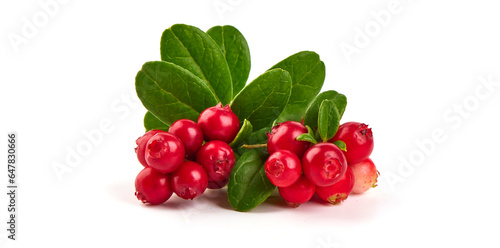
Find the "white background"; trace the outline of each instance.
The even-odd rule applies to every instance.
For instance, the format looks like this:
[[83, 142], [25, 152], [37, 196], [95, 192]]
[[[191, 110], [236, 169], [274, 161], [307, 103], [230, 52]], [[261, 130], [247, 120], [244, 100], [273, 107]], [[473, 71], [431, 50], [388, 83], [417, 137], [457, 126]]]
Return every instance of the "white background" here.
[[[498, 198], [499, 154], [500, 66], [499, 4], [495, 1], [368, 0], [364, 1], [254, 1], [238, 0], [168, 1], [60, 1], [47, 12], [42, 6], [50, 0], [33, 1], [1, 1], [0, 6], [1, 147], [6, 160], [7, 132], [18, 132], [18, 232], [16, 241], [7, 240], [7, 194], [0, 194], [0, 247], [87, 247], [91, 245], [121, 247], [320, 247], [499, 247], [500, 204]], [[327, 74], [323, 90], [333, 89], [345, 94], [349, 101], [343, 121], [367, 122], [373, 129], [376, 144], [372, 157], [382, 175], [378, 187], [362, 195], [354, 195], [341, 205], [331, 206], [315, 200], [295, 209], [287, 208], [277, 194], [251, 212], [242, 213], [231, 210], [224, 191], [212, 191], [191, 202], [173, 196], [164, 206], [146, 207], [135, 199], [133, 182], [141, 167], [134, 155], [135, 139], [143, 133], [142, 118], [145, 111], [134, 92], [134, 76], [145, 61], [159, 60], [159, 42], [162, 31], [176, 23], [191, 24], [206, 30], [215, 25], [233, 24], [245, 35], [250, 47], [252, 58], [251, 80], [285, 57], [302, 50], [315, 50], [326, 64]], [[59, 177], [54, 169], [55, 163], [67, 164], [66, 157], [88, 140], [84, 133], [97, 132], [102, 122], [112, 125], [81, 159]], [[377, 24], [373, 13], [385, 13], [392, 9], [391, 18]], [[7, 186], [5, 161], [0, 172], [0, 186]], [[37, 26], [26, 37], [22, 32], [27, 22]], [[356, 46], [356, 53], [346, 56], [341, 47]], [[16, 35], [26, 40], [16, 45], [9, 40]], [[366, 34], [366, 27], [370, 35], [363, 41], [359, 32]], [[489, 91], [480, 80], [492, 82]], [[430, 141], [439, 131], [443, 136]], [[228, 8], [218, 12], [215, 5]]]

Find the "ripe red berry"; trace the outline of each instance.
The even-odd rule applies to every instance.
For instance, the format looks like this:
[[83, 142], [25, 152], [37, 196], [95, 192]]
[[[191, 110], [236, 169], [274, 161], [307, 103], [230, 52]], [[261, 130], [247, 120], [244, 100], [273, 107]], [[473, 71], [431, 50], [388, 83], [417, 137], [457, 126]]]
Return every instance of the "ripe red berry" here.
[[265, 163], [265, 169], [266, 175], [272, 184], [279, 187], [287, 187], [295, 183], [299, 178], [302, 173], [302, 168], [300, 160], [296, 154], [290, 151], [286, 150], [280, 150], [270, 155]]
[[346, 145], [347, 152], [343, 152], [349, 165], [361, 162], [362, 161], [369, 157], [373, 150], [374, 146], [373, 136], [371, 128], [368, 128], [368, 125], [362, 123], [354, 122], [348, 122], [339, 126], [339, 128], [336, 134], [330, 141], [335, 141], [339, 140], [343, 141]]
[[228, 143], [232, 142], [239, 130], [239, 121], [237, 116], [233, 113], [227, 104], [224, 108], [220, 102], [216, 106], [205, 109], [200, 115], [197, 122], [203, 133], [203, 135], [206, 141], [219, 140]]
[[208, 182], [207, 175], [202, 166], [194, 162], [190, 161], [185, 161], [180, 167], [171, 174], [172, 188], [175, 193], [180, 197], [184, 199], [191, 199], [191, 200], [200, 195], [206, 190]]
[[271, 133], [268, 134], [268, 138], [267, 147], [269, 154], [273, 154], [275, 152], [279, 150], [288, 150], [294, 152], [299, 158], [303, 156], [304, 152], [309, 148], [311, 142], [303, 141], [297, 141], [296, 139], [300, 134], [307, 133], [308, 129], [302, 124], [298, 122], [292, 121], [287, 121], [276, 125], [273, 127]]
[[314, 194], [316, 186], [312, 183], [303, 175], [295, 182], [295, 183], [287, 187], [279, 187], [279, 193], [289, 206], [297, 207], [301, 204], [306, 202], [310, 200]]
[[135, 149], [136, 154], [139, 161], [144, 167], [147, 167], [148, 165], [145, 159], [145, 155], [146, 145], [149, 140], [151, 137], [159, 132], [165, 132], [161, 130], [150, 130], [136, 140], [137, 147]]
[[208, 181], [208, 184], [207, 188], [212, 189], [218, 189], [222, 188], [227, 185], [229, 181], [229, 177], [227, 177], [227, 178], [221, 181]]
[[137, 176], [135, 182], [135, 186], [136, 190], [135, 194], [138, 200], [139, 200], [143, 203], [148, 203], [154, 205], [160, 204], [164, 202], [170, 198], [173, 193], [170, 184], [170, 179], [168, 175], [162, 174], [157, 172], [150, 167], [145, 167]]
[[355, 164], [349, 164], [352, 169], [354, 177], [354, 185], [352, 191], [354, 193], [362, 193], [368, 190], [377, 186], [377, 181], [379, 173], [376, 168], [373, 162], [369, 157], [363, 161], [359, 163]]
[[182, 163], [184, 159], [185, 155], [185, 150], [182, 144], [181, 140], [172, 134], [165, 132], [159, 132], [150, 138], [146, 146], [145, 158], [148, 165], [156, 170], [161, 173], [169, 173], [177, 169]]
[[201, 147], [197, 154], [196, 158], [196, 162], [203, 166], [203, 167], [207, 173], [209, 181], [222, 181], [228, 178], [235, 163], [235, 158], [234, 153], [230, 146], [224, 142], [218, 140], [214, 140], [206, 143]]
[[330, 203], [335, 205], [340, 203], [347, 199], [354, 185], [354, 176], [351, 168], [348, 166], [345, 174], [339, 181], [332, 185], [324, 187], [316, 187], [316, 194], [323, 200]]
[[168, 132], [174, 135], [179, 138], [182, 142], [185, 149], [186, 157], [192, 157], [196, 155], [196, 153], [202, 145], [203, 141], [203, 135], [201, 130], [197, 124], [193, 121], [188, 119], [180, 119], [173, 123], [169, 128]]
[[341, 150], [335, 145], [331, 143], [319, 143], [314, 145], [306, 151], [302, 159], [302, 165], [305, 176], [313, 183], [317, 186], [329, 186], [339, 181], [344, 175], [347, 168], [347, 162]]

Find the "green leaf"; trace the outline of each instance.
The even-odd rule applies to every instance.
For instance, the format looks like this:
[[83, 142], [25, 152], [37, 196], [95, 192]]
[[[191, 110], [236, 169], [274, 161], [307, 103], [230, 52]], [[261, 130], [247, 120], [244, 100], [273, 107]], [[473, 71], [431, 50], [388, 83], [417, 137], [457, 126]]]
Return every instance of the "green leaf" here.
[[165, 124], [170, 125], [178, 119], [189, 119], [196, 121], [200, 113], [209, 106], [214, 106], [218, 102], [215, 96], [204, 81], [195, 76], [190, 72], [172, 63], [160, 61], [154, 62], [147, 62], [137, 74], [136, 79], [136, 90], [139, 98], [147, 109], [156, 117]]
[[309, 104], [320, 91], [323, 85], [325, 78], [325, 64], [320, 60], [319, 55], [314, 52], [308, 51], [303, 51], [290, 56], [274, 66], [270, 69], [279, 68], [284, 69], [290, 73], [292, 80], [292, 89], [290, 98], [287, 105], [278, 119], [278, 122], [282, 122], [290, 120], [300, 122], [304, 116], [306, 109]]
[[332, 90], [330, 90], [321, 93], [312, 101], [307, 110], [304, 119], [304, 124], [309, 125], [312, 129], [316, 129], [318, 126], [318, 114], [320, 106], [323, 100], [330, 100], [334, 102], [337, 109], [339, 113], [339, 118], [341, 119], [346, 108], [347, 100], [344, 95]]
[[340, 140], [336, 140], [338, 141], [334, 141], [333, 144], [334, 144], [342, 150], [342, 151], [347, 152], [346, 144], [342, 141]]
[[245, 86], [249, 75], [251, 66], [250, 51], [246, 40], [239, 30], [232, 26], [226, 25], [224, 26], [215, 26], [208, 30], [207, 33], [220, 47], [229, 67], [231, 74], [233, 90], [233, 97], [237, 95]]
[[235, 148], [251, 135], [253, 131], [253, 127], [251, 123], [247, 120], [245, 119], [242, 126], [239, 131], [235, 138], [229, 145], [233, 148]]
[[231, 104], [232, 111], [238, 116], [239, 120], [247, 119], [251, 122], [255, 129], [260, 129], [271, 125], [271, 124], [280, 114], [283, 110], [289, 99], [291, 90], [291, 79], [289, 73], [281, 69], [273, 69], [266, 72], [247, 85], [235, 98]]
[[338, 129], [340, 118], [339, 113], [336, 107], [334, 102], [330, 100], [323, 100], [320, 106], [318, 116], [318, 127], [320, 136], [324, 143], [333, 138]]
[[242, 211], [247, 211], [259, 205], [268, 198], [276, 187], [268, 179], [265, 173], [264, 166], [264, 160], [261, 153], [256, 150], [249, 150], [243, 154], [235, 165], [232, 171], [228, 185], [228, 198], [231, 205], [235, 210]]
[[[244, 144], [251, 145], [267, 143], [267, 133], [271, 132], [271, 127], [266, 127], [259, 130], [255, 131], [247, 138], [242, 142], [239, 144]], [[235, 152], [241, 155], [249, 150], [247, 149], [241, 148], [239, 145]], [[261, 153], [265, 153], [267, 152], [267, 148], [263, 147], [265, 148], [260, 148], [254, 149], [263, 152]]]
[[208, 83], [220, 102], [228, 105], [232, 98], [232, 83], [231, 74], [225, 58], [217, 43], [204, 32], [197, 28], [192, 26], [181, 24], [177, 24], [164, 31], [160, 41], [161, 60], [170, 62], [183, 67]]
[[306, 125], [307, 129], [308, 129], [308, 133], [304, 133], [299, 135], [296, 139], [298, 141], [307, 141], [313, 144], [316, 144], [317, 142], [317, 141], [314, 136], [314, 132], [310, 127]]
[[151, 112], [147, 111], [144, 117], [144, 126], [146, 130], [146, 132], [154, 129], [166, 131], [168, 131], [168, 130], [170, 126], [164, 123], [154, 116]]

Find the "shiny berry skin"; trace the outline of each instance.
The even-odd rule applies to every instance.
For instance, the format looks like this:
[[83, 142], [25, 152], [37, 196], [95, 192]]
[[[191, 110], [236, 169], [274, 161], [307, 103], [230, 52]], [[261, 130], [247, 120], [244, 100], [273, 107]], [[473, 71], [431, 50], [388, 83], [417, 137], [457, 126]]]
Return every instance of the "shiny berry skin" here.
[[360, 194], [365, 192], [371, 188], [375, 188], [377, 185], [377, 180], [380, 173], [377, 170], [373, 162], [369, 157], [363, 161], [359, 163], [355, 164], [351, 164], [348, 166], [352, 168], [354, 178], [354, 185], [352, 191], [354, 193]]
[[304, 152], [308, 149], [311, 143], [306, 141], [297, 141], [296, 139], [300, 134], [307, 133], [308, 129], [302, 124], [298, 122], [292, 121], [287, 121], [276, 125], [273, 127], [271, 133], [268, 134], [268, 138], [267, 147], [269, 154], [273, 154], [275, 152], [279, 150], [288, 150], [294, 152], [299, 158], [303, 156]]
[[266, 175], [272, 184], [278, 187], [287, 187], [295, 183], [299, 178], [302, 173], [302, 168], [300, 160], [296, 154], [290, 151], [286, 150], [280, 150], [270, 155], [264, 165], [265, 169]]
[[235, 156], [233, 151], [230, 146], [226, 143], [218, 140], [214, 140], [206, 143], [201, 147], [197, 154], [196, 158], [196, 162], [203, 166], [208, 176], [208, 180], [216, 182], [218, 181], [222, 181], [228, 178], [235, 163]]
[[353, 164], [358, 163], [364, 160], [369, 157], [373, 150], [374, 146], [373, 136], [371, 128], [368, 128], [368, 125], [362, 123], [354, 122], [348, 122], [339, 126], [339, 128], [336, 134], [330, 141], [334, 141], [341, 140], [346, 144], [347, 152], [344, 152], [348, 164]]
[[207, 175], [202, 166], [194, 162], [190, 161], [185, 161], [178, 169], [171, 174], [171, 185], [174, 192], [180, 197], [184, 199], [193, 199], [199, 196], [206, 190], [208, 182]]
[[279, 187], [279, 193], [289, 206], [297, 207], [301, 204], [306, 202], [310, 200], [314, 194], [316, 186], [312, 183], [303, 175], [294, 183], [290, 186], [286, 187]]
[[177, 169], [182, 163], [184, 159], [185, 155], [185, 150], [181, 140], [172, 134], [165, 132], [159, 132], [150, 138], [146, 145], [145, 158], [148, 165], [157, 171], [161, 173], [169, 173]]
[[145, 159], [145, 152], [147, 143], [152, 136], [160, 132], [165, 132], [161, 130], [150, 130], [136, 140], [137, 147], [135, 149], [136, 154], [139, 161], [144, 167], [147, 167], [148, 165]]
[[229, 177], [227, 177], [227, 178], [221, 181], [208, 181], [208, 184], [207, 188], [212, 189], [218, 189], [222, 188], [227, 185], [229, 181]]
[[186, 157], [194, 157], [197, 151], [201, 148], [203, 141], [203, 135], [201, 130], [197, 124], [193, 121], [188, 119], [181, 119], [176, 121], [172, 124], [168, 130], [168, 132], [174, 135], [179, 138], [182, 142], [185, 149]]
[[238, 118], [232, 111], [227, 104], [224, 108], [220, 102], [216, 106], [205, 109], [200, 115], [197, 122], [203, 133], [203, 135], [206, 141], [219, 140], [228, 143], [232, 142], [239, 130], [239, 122]]
[[324, 187], [316, 187], [316, 193], [321, 199], [334, 205], [338, 204], [342, 202], [347, 199], [354, 185], [354, 176], [351, 168], [348, 166], [345, 174], [339, 181], [332, 185]]
[[314, 145], [306, 151], [302, 159], [303, 172], [308, 179], [317, 186], [323, 187], [332, 185], [340, 180], [344, 175], [347, 168], [347, 162], [341, 150], [335, 145], [331, 143], [319, 143]]
[[135, 186], [136, 190], [135, 194], [138, 200], [145, 204], [148, 203], [152, 205], [156, 205], [161, 204], [166, 201], [170, 198], [173, 192], [171, 188], [169, 176], [164, 174], [159, 173], [150, 167], [146, 167], [138, 174], [135, 180]]

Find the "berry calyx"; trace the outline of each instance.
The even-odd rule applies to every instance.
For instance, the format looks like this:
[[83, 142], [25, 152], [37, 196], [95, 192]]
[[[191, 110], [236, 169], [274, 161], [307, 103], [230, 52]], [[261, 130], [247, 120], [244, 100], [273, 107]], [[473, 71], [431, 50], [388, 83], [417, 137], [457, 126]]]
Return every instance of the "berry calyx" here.
[[171, 174], [171, 183], [173, 191], [180, 197], [184, 199], [193, 199], [201, 195], [205, 191], [207, 187], [208, 181], [207, 175], [202, 166], [194, 162], [190, 161], [185, 161], [180, 167]]
[[312, 183], [303, 175], [295, 182], [295, 183], [287, 187], [279, 187], [279, 193], [289, 206], [293, 207], [297, 207], [301, 204], [306, 202], [310, 200], [314, 194], [316, 186]]
[[348, 122], [339, 126], [339, 128], [336, 134], [329, 142], [333, 142], [339, 140], [343, 141], [346, 145], [347, 150], [344, 154], [349, 165], [361, 162], [362, 161], [369, 157], [372, 152], [374, 147], [373, 136], [372, 130], [365, 124], [357, 122]]
[[278, 187], [287, 187], [295, 183], [299, 178], [302, 173], [302, 168], [300, 160], [296, 154], [290, 151], [286, 150], [279, 150], [269, 156], [265, 163], [265, 169], [266, 175], [272, 184]]
[[169, 176], [164, 174], [159, 173], [150, 167], [146, 167], [138, 174], [135, 180], [135, 196], [144, 204], [148, 203], [152, 205], [156, 205], [161, 204], [169, 199], [173, 193], [171, 188]]
[[354, 185], [352, 191], [354, 193], [360, 194], [365, 192], [371, 188], [375, 188], [377, 185], [377, 180], [380, 173], [377, 170], [373, 162], [369, 157], [363, 161], [359, 163], [349, 165], [353, 171], [354, 179]]
[[198, 125], [194, 121], [187, 119], [181, 119], [176, 121], [172, 124], [168, 130], [168, 132], [174, 135], [179, 138], [182, 142], [185, 149], [186, 157], [194, 157], [197, 151], [199, 150], [203, 143], [203, 136], [202, 131]]
[[235, 158], [234, 153], [230, 146], [226, 143], [218, 140], [214, 140], [206, 143], [201, 147], [197, 154], [196, 159], [197, 163], [203, 166], [208, 176], [208, 181], [222, 181], [228, 178], [235, 163]]
[[302, 159], [302, 165], [305, 176], [313, 183], [317, 186], [326, 187], [324, 186], [329, 186], [339, 181], [344, 175], [347, 168], [347, 162], [341, 150], [335, 145], [331, 143], [319, 143], [312, 146], [305, 153]]
[[146, 147], [147, 143], [151, 137], [160, 132], [165, 132], [161, 130], [150, 130], [136, 140], [137, 147], [135, 149], [136, 154], [139, 161], [144, 167], [147, 167], [148, 165], [146, 161], [145, 156]]
[[197, 122], [203, 133], [203, 135], [206, 141], [218, 140], [222, 141], [226, 143], [230, 143], [236, 136], [239, 130], [239, 122], [238, 118], [232, 111], [227, 104], [224, 108], [220, 102], [216, 106], [205, 109], [200, 115]]
[[146, 161], [148, 165], [156, 170], [161, 173], [169, 173], [177, 169], [182, 163], [184, 159], [185, 155], [185, 150], [181, 140], [172, 134], [165, 132], [159, 132], [151, 137], [147, 143], [146, 147], [145, 156]]
[[287, 150], [291, 151], [296, 154], [299, 158], [303, 156], [304, 152], [309, 148], [311, 142], [303, 141], [297, 141], [296, 138], [300, 135], [304, 133], [308, 133], [308, 129], [302, 124], [298, 122], [292, 121], [287, 121], [276, 125], [273, 127], [271, 133], [268, 134], [268, 138], [267, 147], [269, 154], [273, 154], [275, 152], [279, 150]]
[[342, 202], [347, 199], [354, 185], [354, 177], [352, 169], [348, 166], [345, 174], [339, 181], [332, 185], [324, 187], [316, 187], [316, 193], [321, 199], [334, 205], [338, 204]]

